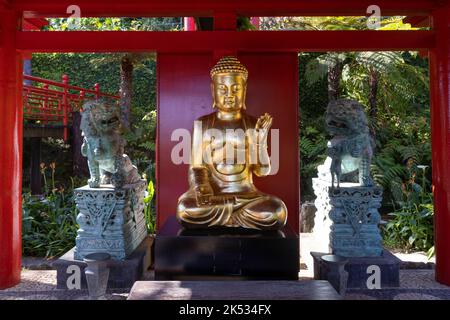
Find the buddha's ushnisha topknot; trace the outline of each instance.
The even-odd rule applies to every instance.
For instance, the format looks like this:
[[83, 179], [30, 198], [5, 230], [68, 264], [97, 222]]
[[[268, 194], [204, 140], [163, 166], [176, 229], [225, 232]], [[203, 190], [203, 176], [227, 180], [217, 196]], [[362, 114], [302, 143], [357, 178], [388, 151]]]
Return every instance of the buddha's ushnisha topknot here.
[[226, 56], [221, 58], [213, 68], [212, 68], [210, 73], [212, 79], [216, 74], [227, 73], [239, 73], [243, 74], [244, 78], [247, 79], [248, 77], [248, 71], [246, 67], [242, 64], [240, 62], [236, 57], [232, 56]]

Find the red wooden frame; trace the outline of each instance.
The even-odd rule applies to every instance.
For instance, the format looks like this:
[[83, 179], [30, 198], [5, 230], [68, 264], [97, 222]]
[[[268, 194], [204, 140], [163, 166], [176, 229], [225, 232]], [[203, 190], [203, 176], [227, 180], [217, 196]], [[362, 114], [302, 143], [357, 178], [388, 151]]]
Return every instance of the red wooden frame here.
[[50, 23], [46, 20], [42, 18], [30, 18], [28, 19], [23, 19], [22, 28], [24, 30], [29, 30], [27, 31], [35, 30], [39, 30], [45, 26], [49, 24]]
[[[61, 123], [64, 127], [64, 141], [68, 140], [68, 126], [73, 111], [79, 111], [83, 102], [87, 98], [99, 98], [104, 97], [119, 100], [120, 96], [113, 95], [104, 93], [100, 91], [100, 87], [98, 83], [94, 84], [94, 89], [90, 89], [82, 88], [77, 86], [69, 85], [69, 79], [67, 75], [62, 75], [62, 83], [32, 76], [24, 75], [22, 79], [31, 81], [35, 85], [23, 85], [23, 96], [24, 120], [38, 120], [43, 124], [54, 123]], [[50, 90], [49, 86], [53, 87]], [[76, 91], [77, 93], [70, 92]]]
[[435, 36], [434, 31], [366, 31], [253, 31], [249, 32], [227, 31], [147, 32], [122, 32], [118, 31], [96, 32], [83, 32], [79, 31], [61, 32], [16, 32], [17, 48], [22, 51], [45, 52], [110, 52], [133, 51], [182, 52], [208, 52], [216, 50], [225, 50], [263, 52], [276, 51], [282, 52], [291, 51], [359, 51], [382, 50], [386, 51], [403, 50], [413, 50], [431, 48], [435, 47]]
[[[365, 16], [367, 7], [376, 4], [382, 8], [383, 16], [398, 15], [430, 15], [432, 11], [443, 5], [445, 1], [439, 0], [377, 0], [376, 3], [372, 0], [282, 0], [272, 1], [250, 0], [229, 0], [225, 1], [209, 0], [130, 0], [122, 1], [100, 0], [93, 1], [87, 0], [77, 0], [76, 3], [80, 8], [83, 17], [104, 17], [119, 16], [124, 17], [165, 16], [198, 16], [202, 17], [212, 16], [218, 12], [233, 12], [241, 16]], [[20, 11], [24, 11], [27, 17], [67, 17], [66, 8], [75, 3], [71, 0], [13, 0], [15, 9]]]

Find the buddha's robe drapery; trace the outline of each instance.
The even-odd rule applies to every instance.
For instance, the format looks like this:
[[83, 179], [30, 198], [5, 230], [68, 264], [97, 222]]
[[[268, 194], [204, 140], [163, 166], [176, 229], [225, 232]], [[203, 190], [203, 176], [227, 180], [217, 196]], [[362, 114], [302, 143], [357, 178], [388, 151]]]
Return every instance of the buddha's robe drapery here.
[[[263, 176], [268, 174], [270, 170], [270, 163], [261, 163], [255, 159], [251, 149], [257, 143], [249, 136], [247, 128], [254, 129], [256, 122], [255, 118], [243, 112], [240, 119], [231, 121], [220, 121], [214, 113], [199, 118], [194, 126], [191, 153], [191, 163], [189, 171], [190, 189], [179, 198], [177, 210], [177, 217], [182, 225], [192, 228], [201, 228], [217, 226], [238, 227], [266, 230], [281, 229], [287, 221], [287, 209], [283, 201], [274, 196], [262, 193], [253, 185], [252, 174]], [[214, 193], [206, 203], [199, 204], [196, 190], [199, 186], [206, 183], [210, 185]], [[230, 130], [234, 130], [235, 134], [230, 134]], [[234, 153], [232, 157], [229, 156], [230, 152]], [[202, 176], [199, 181], [199, 171]]]

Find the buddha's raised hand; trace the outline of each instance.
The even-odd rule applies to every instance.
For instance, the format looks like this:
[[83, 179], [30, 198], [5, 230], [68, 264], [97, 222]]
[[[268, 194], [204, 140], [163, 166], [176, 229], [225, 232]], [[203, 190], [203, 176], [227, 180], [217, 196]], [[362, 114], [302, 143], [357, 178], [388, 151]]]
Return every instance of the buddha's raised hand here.
[[265, 113], [265, 114], [259, 117], [256, 124], [255, 129], [257, 130], [258, 134], [258, 144], [267, 144], [267, 139], [270, 127], [271, 127], [273, 119], [268, 113]]

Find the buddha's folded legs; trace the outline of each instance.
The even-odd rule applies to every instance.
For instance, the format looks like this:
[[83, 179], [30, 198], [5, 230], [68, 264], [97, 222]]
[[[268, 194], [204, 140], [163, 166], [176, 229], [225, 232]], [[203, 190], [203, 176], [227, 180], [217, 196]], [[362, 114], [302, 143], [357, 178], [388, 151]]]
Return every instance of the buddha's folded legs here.
[[188, 191], [180, 197], [177, 209], [177, 218], [182, 225], [188, 227], [194, 227], [202, 228], [212, 226], [224, 226], [230, 219], [231, 214], [233, 211], [233, 204], [226, 204], [218, 205], [220, 204], [198, 206], [195, 195], [192, 191]]
[[285, 225], [287, 218], [287, 209], [283, 201], [276, 197], [268, 195], [261, 195], [261, 196], [246, 204], [241, 208], [237, 210], [233, 213], [233, 217], [237, 222], [238, 225], [246, 228], [265, 230], [273, 230], [280, 229]]
[[286, 223], [287, 215], [287, 210], [285, 204], [278, 198], [260, 193], [249, 194], [245, 195], [235, 195], [236, 202], [225, 201], [224, 202], [198, 206], [194, 193], [190, 190], [180, 198], [177, 210], [177, 218], [184, 227], [197, 228], [218, 226], [233, 227], [239, 227], [264, 230], [269, 230], [280, 229]]

